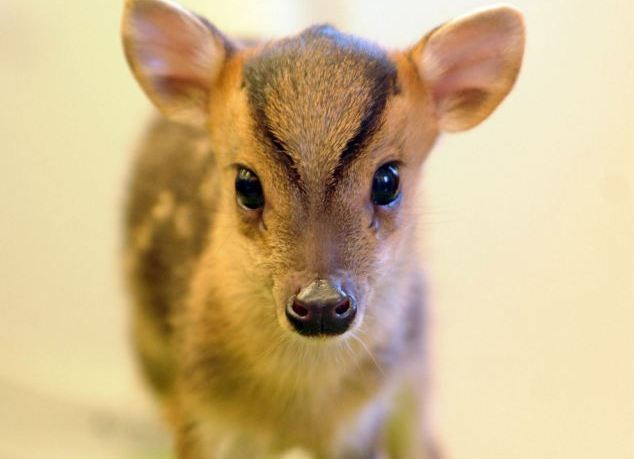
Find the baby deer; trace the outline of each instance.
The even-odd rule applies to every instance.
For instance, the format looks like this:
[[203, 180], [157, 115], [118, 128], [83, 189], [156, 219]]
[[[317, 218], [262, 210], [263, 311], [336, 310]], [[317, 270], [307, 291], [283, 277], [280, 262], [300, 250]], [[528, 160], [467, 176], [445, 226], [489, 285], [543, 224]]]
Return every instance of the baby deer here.
[[144, 140], [133, 176], [127, 214], [127, 273], [135, 297], [134, 336], [144, 373], [161, 398], [174, 433], [176, 455], [182, 459], [252, 459], [282, 457], [294, 451], [311, 458], [434, 458], [424, 419], [425, 355], [425, 302], [416, 250], [416, 194], [422, 164], [440, 132], [466, 130], [486, 119], [508, 93], [516, 80], [525, 45], [522, 14], [504, 5], [465, 16], [434, 29], [409, 50], [389, 51], [325, 25], [312, 27], [291, 38], [249, 45], [230, 40], [204, 19], [167, 0], [127, 0], [123, 20], [123, 40], [127, 58], [138, 83], [165, 118], [155, 121]]

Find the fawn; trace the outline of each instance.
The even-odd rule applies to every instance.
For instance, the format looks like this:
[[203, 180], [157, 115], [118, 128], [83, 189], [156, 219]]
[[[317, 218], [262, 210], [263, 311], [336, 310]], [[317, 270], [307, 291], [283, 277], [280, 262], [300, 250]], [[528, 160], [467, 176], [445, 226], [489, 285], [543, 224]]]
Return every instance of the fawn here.
[[416, 194], [422, 165], [440, 132], [471, 129], [490, 115], [514, 85], [523, 57], [525, 31], [521, 13], [508, 6], [491, 7], [449, 22], [431, 31], [410, 49], [389, 51], [325, 25], [315, 26], [287, 39], [248, 44], [230, 40], [209, 22], [169, 0], [127, 0], [121, 29], [126, 56], [137, 81], [163, 116], [154, 122], [141, 146], [132, 180], [127, 213], [126, 267], [135, 302], [133, 335], [144, 374], [162, 401], [174, 433], [176, 454], [180, 459], [273, 458], [296, 452], [312, 458], [435, 458], [425, 419], [425, 301], [416, 249]]

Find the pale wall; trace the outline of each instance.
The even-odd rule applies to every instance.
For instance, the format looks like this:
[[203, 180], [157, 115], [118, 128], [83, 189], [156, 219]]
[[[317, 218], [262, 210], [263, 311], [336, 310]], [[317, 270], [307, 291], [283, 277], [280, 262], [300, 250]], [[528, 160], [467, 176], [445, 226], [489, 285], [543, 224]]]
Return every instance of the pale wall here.
[[[426, 251], [434, 311], [433, 337], [437, 425], [448, 453], [454, 459], [634, 458], [634, 66], [634, 3], [624, 0], [589, 1], [519, 0], [514, 3], [526, 12], [529, 35], [525, 66], [515, 91], [493, 118], [472, 132], [443, 138], [427, 166], [421, 238]], [[89, 0], [3, 0], [0, 5], [0, 317], [0, 458], [116, 458], [155, 439], [143, 393], [136, 382], [126, 339], [126, 305], [118, 277], [119, 215], [131, 148], [151, 110], [124, 65], [117, 34], [121, 2]], [[437, 23], [487, 1], [422, 1], [222, 2], [191, 0], [186, 3], [204, 12], [222, 28], [239, 34], [292, 32], [313, 21], [329, 20], [347, 29], [395, 46], [412, 42]]]

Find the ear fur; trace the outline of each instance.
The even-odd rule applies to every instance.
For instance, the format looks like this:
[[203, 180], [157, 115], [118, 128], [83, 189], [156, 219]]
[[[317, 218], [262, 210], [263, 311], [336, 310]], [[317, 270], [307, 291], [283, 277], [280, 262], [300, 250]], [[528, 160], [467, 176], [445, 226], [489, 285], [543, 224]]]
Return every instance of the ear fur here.
[[128, 62], [137, 80], [149, 98], [160, 111], [170, 119], [196, 125], [204, 124], [206, 120], [211, 89], [215, 80], [219, 75], [233, 47], [221, 33], [205, 20], [169, 0], [126, 0], [122, 29], [123, 44]]
[[510, 6], [496, 6], [479, 11], [449, 22], [433, 30], [415, 46], [411, 52], [421, 78], [425, 81], [433, 97], [440, 130], [459, 131], [474, 127], [488, 117], [512, 89], [521, 65], [525, 41], [525, 28], [522, 14]]

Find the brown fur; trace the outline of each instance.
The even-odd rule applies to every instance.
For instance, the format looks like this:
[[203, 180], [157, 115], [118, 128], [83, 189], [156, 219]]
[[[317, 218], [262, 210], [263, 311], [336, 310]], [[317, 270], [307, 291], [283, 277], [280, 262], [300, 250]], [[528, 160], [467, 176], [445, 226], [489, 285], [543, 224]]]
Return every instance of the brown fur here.
[[[163, 397], [176, 435], [178, 456], [183, 459], [276, 457], [297, 447], [317, 458], [430, 458], [432, 448], [423, 427], [425, 372], [424, 343], [425, 307], [416, 253], [416, 191], [422, 164], [440, 131], [437, 96], [421, 78], [420, 62], [425, 40], [410, 52], [388, 52], [328, 27], [314, 27], [293, 38], [248, 48], [231, 45], [215, 29], [206, 37], [195, 17], [178, 10], [182, 24], [193, 23], [196, 36], [221, 49], [213, 66], [217, 75], [204, 90], [206, 124], [188, 127], [167, 121], [155, 121], [143, 143], [132, 182], [127, 221], [127, 267], [136, 300], [135, 334], [141, 362], [149, 381]], [[358, 301], [359, 310], [351, 331], [337, 337], [305, 338], [294, 332], [283, 314], [288, 298], [310, 282], [320, 278], [336, 278]], [[127, 53], [141, 85], [153, 85], [155, 68], [144, 66], [143, 30], [134, 28], [155, 0], [130, 0], [127, 10], [134, 20], [123, 21]], [[160, 85], [144, 88], [164, 113], [196, 121], [201, 118], [199, 95], [189, 100], [180, 80], [176, 85], [161, 75]], [[400, 202], [387, 208], [369, 203], [370, 180], [378, 167], [389, 161], [398, 161], [402, 186]], [[263, 186], [266, 204], [262, 211], [248, 211], [237, 206], [233, 189], [237, 163], [255, 171]], [[201, 80], [199, 63], [189, 71], [199, 92]], [[171, 5], [157, 2], [162, 13], [170, 14]], [[390, 428], [390, 419], [398, 419], [399, 428]]]

